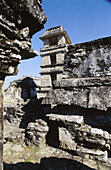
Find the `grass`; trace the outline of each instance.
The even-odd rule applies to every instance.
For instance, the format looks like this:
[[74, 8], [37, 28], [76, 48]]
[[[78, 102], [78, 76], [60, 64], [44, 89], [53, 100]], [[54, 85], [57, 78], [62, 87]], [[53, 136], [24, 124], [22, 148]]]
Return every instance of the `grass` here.
[[38, 148], [34, 148], [34, 152], [37, 152], [39, 149]]
[[31, 158], [29, 157], [23, 162], [26, 163], [31, 162]]

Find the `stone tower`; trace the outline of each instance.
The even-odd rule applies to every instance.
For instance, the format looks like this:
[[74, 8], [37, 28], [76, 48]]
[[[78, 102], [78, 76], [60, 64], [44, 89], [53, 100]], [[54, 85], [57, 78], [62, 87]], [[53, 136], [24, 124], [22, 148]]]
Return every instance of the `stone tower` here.
[[45, 34], [41, 37], [39, 38], [44, 42], [44, 46], [45, 47], [41, 48], [41, 62], [42, 60], [41, 69], [41, 88], [40, 95], [41, 97], [45, 97], [49, 90], [51, 90], [53, 86], [54, 81], [56, 80], [58, 81], [62, 79], [63, 70], [64, 62], [65, 53], [67, 49], [67, 44], [71, 44], [70, 38], [69, 37], [66, 31], [65, 32], [62, 26], [59, 26], [46, 30]]

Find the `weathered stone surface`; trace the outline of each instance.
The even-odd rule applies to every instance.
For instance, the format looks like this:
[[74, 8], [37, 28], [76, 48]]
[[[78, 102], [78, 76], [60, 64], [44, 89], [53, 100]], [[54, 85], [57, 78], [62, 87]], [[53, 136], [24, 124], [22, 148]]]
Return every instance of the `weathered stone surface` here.
[[23, 129], [18, 128], [20, 127], [13, 125], [15, 124], [9, 123], [5, 121], [4, 124], [4, 143], [9, 142], [15, 143], [18, 144], [24, 144], [25, 138], [25, 130]]
[[100, 110], [106, 110], [111, 107], [111, 101], [110, 103], [111, 93], [111, 87], [109, 86], [102, 86], [98, 87], [89, 87], [83, 88], [85, 87], [77, 88], [73, 87], [73, 89], [62, 89], [62, 88], [51, 90], [48, 94], [44, 99], [42, 103], [45, 104], [52, 104], [67, 105], [71, 105], [80, 106], [86, 108], [92, 108]]
[[16, 145], [10, 148], [12, 149], [9, 150], [16, 152], [21, 152], [25, 149], [22, 147], [20, 146], [22, 145]]
[[65, 54], [67, 50], [67, 44], [70, 44], [71, 42], [68, 36], [66, 30], [65, 32], [62, 26], [58, 26], [56, 27], [51, 28], [47, 30], [46, 30], [45, 34], [41, 37], [40, 38], [44, 43], [43, 49], [42, 47], [41, 50], [41, 83], [42, 81], [41, 86], [40, 92], [42, 97], [45, 97], [48, 92], [52, 87], [55, 79], [56, 80], [61, 80], [63, 72], [63, 70]]
[[107, 155], [107, 151], [104, 152], [100, 150], [94, 150], [96, 149], [91, 150], [93, 149], [88, 149], [81, 147], [77, 147], [76, 152], [77, 154], [83, 156], [81, 157], [86, 157], [91, 159], [95, 159], [100, 161], [103, 162], [107, 162], [108, 158]]
[[12, 147], [12, 144], [8, 143], [7, 143], [5, 144], [4, 145], [4, 152], [8, 150]]
[[41, 81], [39, 77], [25, 76], [21, 77], [21, 78], [10, 83], [9, 87], [6, 90], [4, 98], [4, 102], [7, 103], [12, 99], [16, 100], [17, 99], [25, 100], [35, 98], [37, 99], [39, 97], [37, 93], [37, 91], [40, 87], [41, 83]]
[[111, 68], [110, 63], [111, 57], [110, 59], [111, 53], [110, 47], [111, 45], [111, 37], [107, 37], [89, 42], [78, 44], [71, 44], [67, 45], [68, 49], [65, 56], [65, 62], [64, 67], [63, 78], [60, 82], [56, 81], [54, 83], [54, 87], [55, 89], [48, 93], [48, 94], [45, 99], [44, 98], [43, 104], [51, 104], [68, 105], [72, 105], [79, 106], [85, 108], [90, 108], [107, 111], [106, 110], [111, 107], [110, 103], [111, 103], [110, 99], [111, 97], [110, 91]]
[[96, 77], [80, 78], [75, 78], [63, 79], [60, 81], [55, 81], [54, 88], [61, 88], [59, 87], [66, 89], [80, 88], [85, 87], [83, 88], [88, 87], [103, 86], [110, 86], [111, 84], [111, 76], [107, 76], [103, 77], [102, 76], [100, 77]]
[[101, 86], [99, 87], [92, 87], [90, 88], [89, 97], [88, 108], [95, 108], [100, 110], [104, 110], [106, 111], [107, 109], [111, 107], [110, 103], [111, 104], [110, 100], [111, 98], [111, 86]]
[[[16, 1], [12, 0], [8, 1], [9, 0], [1, 0], [0, 3], [0, 80], [4, 81], [4, 78], [8, 75], [12, 75], [17, 74], [18, 70], [17, 66], [20, 62], [21, 64], [21, 59], [25, 59], [34, 57], [39, 54], [38, 53], [38, 52], [32, 49], [31, 46], [31, 41], [32, 35], [43, 28], [45, 21], [46, 23], [46, 18], [43, 10], [41, 5], [42, 1], [40, 0], [31, 0], [33, 1], [27, 0], [19, 0], [21, 1], [16, 0]], [[0, 137], [1, 141], [0, 146], [0, 169], [2, 170], [3, 168], [3, 106], [3, 98], [1, 97], [0, 114]], [[3, 95], [3, 90], [0, 90], [1, 95], [2, 97]], [[3, 89], [3, 84], [2, 87]]]
[[60, 146], [61, 148], [75, 151], [76, 149], [77, 143], [74, 143], [76, 142], [72, 139], [71, 135], [67, 129], [63, 128], [60, 128], [59, 126], [59, 136]]
[[40, 148], [46, 145], [46, 136], [49, 129], [46, 122], [40, 119], [39, 119], [34, 123], [29, 123], [27, 128], [26, 131], [26, 140], [25, 140], [27, 145], [32, 146], [30, 145], [35, 145], [39, 148]]
[[[78, 154], [83, 158], [91, 159], [95, 160], [99, 160], [101, 162], [107, 162], [108, 158], [108, 153], [107, 153], [110, 149], [111, 144], [110, 139], [110, 134], [106, 131], [101, 130], [103, 129], [93, 128], [85, 124], [82, 116], [61, 115], [53, 114], [49, 114], [45, 117], [49, 119], [47, 120], [50, 130], [48, 133], [48, 138], [52, 139], [51, 138], [51, 134], [53, 134], [53, 140], [54, 138], [57, 144], [57, 139], [58, 140], [59, 146], [59, 147], [69, 150], [74, 151]], [[55, 143], [51, 144], [52, 145]], [[54, 123], [55, 121], [55, 125]]]
[[89, 42], [79, 44], [71, 45], [68, 46], [68, 51], [66, 55], [66, 58], [64, 70], [65, 71], [64, 74], [67, 73], [68, 77], [76, 77], [74, 78], [81, 77], [94, 77], [103, 76], [107, 76], [111, 75], [110, 72], [111, 71], [110, 60], [111, 52], [110, 48], [111, 44], [111, 37], [106, 37], [108, 38], [104, 38], [96, 40]]
[[25, 0], [27, 1], [9, 1], [5, 0], [0, 2], [0, 61], [1, 65], [0, 74], [2, 74], [2, 76], [4, 76], [17, 73], [17, 66], [20, 62], [21, 59], [25, 59], [33, 57], [39, 54], [35, 50], [31, 49], [31, 42], [30, 40], [33, 34], [42, 29], [46, 20], [46, 18], [43, 10], [41, 5], [41, 1], [34, 1], [36, 0], [31, 1]]
[[22, 127], [27, 127], [27, 124], [31, 122], [34, 122], [35, 120], [38, 116], [40, 104], [40, 101], [38, 100], [39, 96], [37, 92], [39, 90], [41, 82], [40, 79], [41, 78], [24, 76], [23, 77], [19, 79], [12, 82], [5, 93], [4, 98], [4, 110], [5, 120], [7, 120], [12, 123], [16, 124]]
[[61, 104], [66, 105], [80, 105], [82, 107], [87, 107], [87, 99], [88, 89], [84, 90], [84, 91], [81, 89], [70, 90], [58, 89], [54, 89], [56, 90], [51, 90], [48, 94], [44, 99], [42, 102], [42, 104], [56, 104], [63, 105]]
[[84, 124], [84, 120], [82, 116], [74, 116], [68, 115], [70, 116], [65, 115], [51, 114], [47, 114], [46, 117], [50, 120], [48, 121], [52, 121], [63, 122], [63, 124], [67, 124], [71, 125], [69, 124], [76, 126], [76, 127], [81, 126]]

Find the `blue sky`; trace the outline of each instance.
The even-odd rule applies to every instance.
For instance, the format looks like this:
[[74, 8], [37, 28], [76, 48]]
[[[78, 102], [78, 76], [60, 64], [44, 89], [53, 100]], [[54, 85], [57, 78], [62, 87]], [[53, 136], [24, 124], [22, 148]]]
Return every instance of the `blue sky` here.
[[[43, 0], [43, 4], [42, 5], [44, 10], [47, 17], [47, 21], [44, 29], [34, 35], [32, 39], [32, 48], [36, 50], [40, 53], [40, 48], [44, 47], [43, 46], [43, 42], [38, 38], [44, 34], [45, 30], [55, 26], [62, 25], [65, 31], [67, 31], [72, 43], [77, 43], [84, 42], [104, 37], [111, 36], [111, 5], [110, 0], [53, 0]], [[22, 63], [18, 65], [19, 71], [18, 75], [6, 77], [5, 86], [5, 88], [7, 88], [9, 84], [9, 82], [17, 79], [23, 76], [23, 75], [40, 77], [40, 72], [41, 58], [42, 57], [38, 56], [32, 59], [22, 61]]]

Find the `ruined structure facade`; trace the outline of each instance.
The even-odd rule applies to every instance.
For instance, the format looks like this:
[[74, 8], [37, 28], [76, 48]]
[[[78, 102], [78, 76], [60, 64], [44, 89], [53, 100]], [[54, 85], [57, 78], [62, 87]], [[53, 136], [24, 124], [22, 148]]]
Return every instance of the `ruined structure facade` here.
[[33, 50], [31, 47], [31, 41], [32, 35], [43, 28], [46, 21], [46, 17], [42, 8], [41, 2], [43, 1], [39, 0], [31, 0], [33, 1], [25, 0], [19, 0], [21, 1], [15, 0], [9, 0], [11, 1], [4, 0], [0, 0], [0, 140], [0, 170], [4, 169], [3, 168], [3, 94], [4, 92], [3, 87], [5, 76], [17, 74], [18, 71], [17, 66], [20, 62], [21, 64], [21, 59], [26, 59], [34, 57], [39, 54], [38, 53], [38, 52]]
[[[11, 92], [11, 87], [16, 89], [15, 93], [19, 94], [17, 99], [23, 100], [20, 104], [17, 100], [16, 107], [8, 112], [10, 122], [15, 123], [17, 122], [25, 128], [25, 142], [30, 146], [35, 144], [38, 148], [47, 144], [54, 147], [68, 150], [74, 156], [84, 164], [91, 168], [109, 170], [111, 169], [111, 63], [111, 37], [102, 38], [97, 40], [79, 44], [71, 44], [70, 40], [67, 34], [61, 26], [47, 30], [41, 39], [44, 41], [44, 46], [41, 50], [41, 57], [42, 61], [41, 72], [41, 79], [37, 79], [39, 84], [36, 83], [36, 78], [31, 77], [19, 80], [13, 83], [6, 93]], [[38, 104], [36, 99], [41, 97], [45, 98]], [[38, 94], [35, 95], [36, 89]], [[40, 105], [40, 108], [35, 107]]]
[[43, 42], [45, 47], [41, 48], [41, 84], [41, 91], [38, 92], [41, 94], [41, 97], [45, 97], [49, 90], [51, 90], [53, 86], [54, 81], [56, 80], [58, 81], [62, 79], [63, 72], [64, 60], [65, 54], [67, 50], [67, 44], [71, 44], [71, 42], [66, 31], [65, 32], [62, 26], [57, 26], [59, 27], [56, 27], [46, 30], [45, 34], [41, 37], [40, 38]]
[[[60, 122], [57, 127], [58, 131], [59, 139], [62, 146], [63, 147], [67, 146], [67, 149], [71, 150], [70, 142], [66, 139], [71, 137], [75, 141], [78, 146], [74, 149], [75, 145], [73, 146], [74, 142], [71, 142], [72, 148], [79, 154], [83, 157], [88, 154], [90, 155], [90, 159], [96, 158], [96, 154], [100, 149], [100, 152], [104, 150], [106, 155], [103, 159], [106, 158], [108, 164], [108, 159], [111, 155], [111, 141], [110, 143], [111, 132], [111, 82], [111, 37], [107, 37], [101, 39], [79, 44], [74, 44], [68, 45], [68, 50], [65, 56], [64, 73], [64, 79], [55, 82], [54, 88], [52, 89], [44, 99], [42, 103], [45, 104], [57, 105], [56, 115], [49, 115], [49, 122], [52, 121]], [[83, 115], [84, 119], [84, 122], [80, 129], [77, 128], [77, 125], [71, 129], [70, 122], [68, 123], [68, 118], [71, 122], [71, 115], [77, 116], [81, 116], [77, 120], [80, 121]], [[105, 147], [105, 143], [103, 141], [104, 133], [109, 134], [106, 140], [109, 141], [109, 149], [105, 149], [99, 147], [102, 141]], [[65, 124], [66, 125], [61, 125], [61, 119], [64, 119], [64, 114], [66, 119]], [[99, 156], [102, 158], [99, 153], [97, 157], [100, 161]], [[99, 138], [101, 136], [101, 141], [99, 144]], [[88, 132], [88, 138], [85, 136]], [[66, 126], [67, 122], [69, 126]], [[53, 130], [52, 134], [55, 132]], [[94, 150], [94, 155], [92, 154]]]

